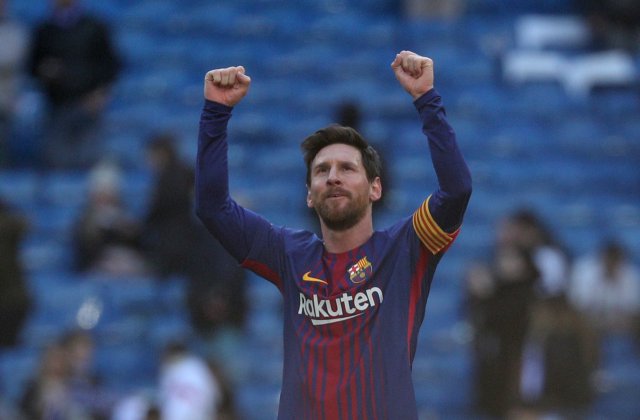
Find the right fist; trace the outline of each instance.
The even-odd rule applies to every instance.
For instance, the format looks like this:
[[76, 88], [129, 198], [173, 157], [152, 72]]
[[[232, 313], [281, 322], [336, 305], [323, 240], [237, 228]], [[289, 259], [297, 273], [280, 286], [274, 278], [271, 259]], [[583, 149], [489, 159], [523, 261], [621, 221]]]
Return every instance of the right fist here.
[[430, 58], [421, 56], [410, 51], [401, 51], [395, 58], [391, 65], [396, 77], [400, 83], [413, 98], [415, 100], [434, 87], [434, 77], [433, 62]]
[[245, 70], [243, 66], [238, 66], [212, 70], [206, 73], [204, 81], [204, 97], [208, 100], [220, 103], [227, 106], [232, 107], [236, 105], [246, 94], [249, 88], [251, 82], [251, 78], [245, 74]]

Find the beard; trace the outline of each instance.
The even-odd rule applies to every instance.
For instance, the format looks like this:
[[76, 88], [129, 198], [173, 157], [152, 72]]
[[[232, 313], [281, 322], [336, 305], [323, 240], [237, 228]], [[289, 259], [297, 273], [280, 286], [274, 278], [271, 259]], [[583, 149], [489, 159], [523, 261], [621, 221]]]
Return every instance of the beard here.
[[350, 200], [344, 205], [338, 205], [331, 203], [326, 195], [314, 208], [316, 212], [326, 227], [335, 231], [344, 231], [354, 226], [365, 217], [369, 203], [368, 200], [360, 199], [353, 200], [351, 194], [346, 197]]

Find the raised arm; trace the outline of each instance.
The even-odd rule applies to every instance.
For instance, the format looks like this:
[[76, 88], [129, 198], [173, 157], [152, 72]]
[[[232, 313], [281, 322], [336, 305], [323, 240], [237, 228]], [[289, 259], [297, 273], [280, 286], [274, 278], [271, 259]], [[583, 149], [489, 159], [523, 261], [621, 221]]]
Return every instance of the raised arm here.
[[246, 94], [252, 80], [244, 74], [244, 68], [240, 66], [213, 70], [206, 73], [204, 81], [204, 93], [205, 101], [200, 121], [195, 187], [195, 208], [198, 216], [207, 228], [237, 260], [242, 261], [246, 258], [250, 245], [250, 239], [242, 234], [248, 230], [247, 223], [253, 223], [254, 217], [248, 217], [246, 212], [230, 197], [229, 190], [227, 152], [227, 127], [233, 108]]
[[449, 124], [446, 118], [446, 114], [440, 96], [434, 87], [434, 70], [433, 61], [429, 58], [420, 56], [410, 51], [403, 51], [396, 56], [391, 66], [400, 84], [412, 97], [423, 122], [423, 132], [427, 136], [433, 165], [438, 179], [439, 189], [432, 194], [428, 204], [429, 212], [440, 228], [449, 233], [454, 232], [460, 225], [471, 194], [471, 178], [469, 170], [458, 147], [454, 131]]

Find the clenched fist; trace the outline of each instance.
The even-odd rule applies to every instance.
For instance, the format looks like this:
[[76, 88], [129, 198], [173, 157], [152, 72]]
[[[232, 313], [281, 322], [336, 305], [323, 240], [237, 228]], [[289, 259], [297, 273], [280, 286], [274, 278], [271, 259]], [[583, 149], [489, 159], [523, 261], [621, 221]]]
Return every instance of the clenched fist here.
[[415, 100], [434, 87], [434, 80], [433, 61], [429, 58], [418, 55], [410, 51], [401, 51], [395, 58], [391, 65], [396, 77], [402, 86]]
[[232, 107], [236, 105], [246, 94], [249, 88], [251, 82], [251, 78], [245, 74], [245, 70], [243, 66], [238, 66], [212, 70], [206, 73], [204, 81], [204, 95], [206, 99]]

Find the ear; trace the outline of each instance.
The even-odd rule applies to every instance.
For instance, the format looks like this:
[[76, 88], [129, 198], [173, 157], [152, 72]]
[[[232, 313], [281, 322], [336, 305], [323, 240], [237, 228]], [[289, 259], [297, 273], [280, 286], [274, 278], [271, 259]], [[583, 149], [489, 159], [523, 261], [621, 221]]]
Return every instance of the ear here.
[[307, 189], [307, 194], [306, 201], [308, 208], [312, 208], [314, 207], [312, 198], [311, 197], [311, 193], [309, 189]]
[[369, 197], [370, 201], [373, 202], [378, 201], [382, 196], [382, 185], [380, 177], [376, 177], [370, 184], [370, 188]]

